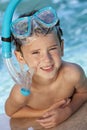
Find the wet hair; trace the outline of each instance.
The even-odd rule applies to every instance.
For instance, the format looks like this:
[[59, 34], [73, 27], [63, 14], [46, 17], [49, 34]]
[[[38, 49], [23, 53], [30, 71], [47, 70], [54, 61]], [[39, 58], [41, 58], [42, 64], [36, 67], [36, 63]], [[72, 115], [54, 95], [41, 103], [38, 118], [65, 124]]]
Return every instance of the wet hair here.
[[[54, 30], [54, 27], [52, 27], [48, 29], [48, 28], [44, 27], [41, 24], [39, 24], [40, 28], [37, 28], [34, 30], [34, 32], [37, 36], [38, 34], [43, 34], [44, 35], [50, 34]], [[21, 46], [22, 46], [22, 40], [25, 40], [26, 38], [23, 39], [21, 40], [20, 38], [16, 38], [15, 36], [11, 35], [11, 37], [13, 44], [15, 45], [17, 51], [20, 51], [22, 53], [22, 51], [21, 51]], [[63, 34], [62, 29], [60, 28], [60, 20], [58, 20], [57, 24], [55, 25], [56, 31], [58, 37], [61, 45], [61, 41], [62, 40], [61, 38]], [[36, 13], [38, 10], [34, 10], [35, 11], [29, 12], [29, 13], [25, 13], [25, 14], [20, 15], [18, 18], [27, 17], [27, 16], [32, 16], [33, 14]], [[33, 33], [31, 32], [31, 37]], [[40, 28], [42, 28], [40, 29]]]

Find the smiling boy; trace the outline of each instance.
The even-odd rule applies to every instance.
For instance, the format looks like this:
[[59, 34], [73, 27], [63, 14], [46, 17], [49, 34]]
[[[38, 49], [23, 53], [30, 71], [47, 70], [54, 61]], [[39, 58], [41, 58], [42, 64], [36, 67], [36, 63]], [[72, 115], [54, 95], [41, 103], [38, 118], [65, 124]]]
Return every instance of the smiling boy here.
[[[23, 96], [20, 92], [20, 87], [18, 84], [14, 85], [5, 105], [7, 115], [8, 115], [13, 118], [24, 118], [28, 119], [34, 117], [35, 117], [37, 122], [42, 126], [45, 128], [51, 128], [61, 123], [70, 117], [74, 112], [78, 110], [81, 105], [87, 101], [87, 80], [85, 74], [83, 70], [79, 65], [62, 60], [63, 53], [64, 43], [63, 39], [61, 38], [62, 32], [59, 25], [59, 21], [58, 18], [54, 25], [52, 26], [47, 27], [49, 22], [52, 17], [54, 13], [53, 9], [48, 7], [48, 8], [38, 11], [41, 15], [40, 17], [39, 14], [34, 14], [26, 16], [22, 16], [22, 18], [26, 17], [30, 17], [31, 19], [31, 25], [32, 27], [31, 32], [33, 32], [23, 39], [22, 39], [16, 35], [15, 35], [13, 31], [12, 32], [13, 38], [15, 42], [16, 47], [15, 54], [19, 63], [23, 65], [25, 64], [34, 70], [34, 74], [32, 78], [32, 83], [30, 91], [32, 93], [28, 96]], [[46, 11], [50, 12], [49, 19], [47, 14], [46, 16]], [[21, 24], [21, 17], [17, 24]], [[39, 19], [41, 17], [43, 21], [37, 22], [41, 19]], [[45, 13], [45, 18], [47, 17], [47, 19], [43, 18]], [[35, 19], [37, 15], [39, 15], [37, 19]], [[44, 26], [44, 24], [45, 20], [46, 22]], [[48, 23], [47, 22], [46, 20], [48, 20]], [[53, 13], [52, 15], [50, 14]], [[27, 21], [26, 24], [27, 26]]]

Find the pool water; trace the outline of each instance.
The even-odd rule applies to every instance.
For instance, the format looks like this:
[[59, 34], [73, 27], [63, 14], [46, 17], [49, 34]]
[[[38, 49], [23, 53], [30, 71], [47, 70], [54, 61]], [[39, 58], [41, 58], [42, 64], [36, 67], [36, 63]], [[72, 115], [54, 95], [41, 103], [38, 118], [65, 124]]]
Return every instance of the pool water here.
[[[43, 2], [40, 0], [23, 0], [17, 7], [17, 8], [14, 14], [14, 18], [16, 18], [19, 14], [30, 11], [34, 9], [38, 9], [46, 6], [50, 6], [54, 7], [57, 11], [61, 22], [61, 26], [63, 30], [64, 36], [63, 36], [65, 43], [65, 54], [63, 58], [63, 59], [68, 61], [77, 63], [82, 66], [85, 71], [85, 72], [87, 76], [87, 35], [87, 0], [61, 0], [43, 0]], [[9, 75], [5, 65], [4, 64], [2, 59], [1, 48], [2, 45], [0, 40], [0, 114], [5, 112], [4, 109], [4, 105], [7, 98], [14, 83], [14, 82]], [[0, 38], [1, 36], [1, 31], [3, 20], [3, 18], [2, 20], [6, 8], [10, 0], [0, 0]]]

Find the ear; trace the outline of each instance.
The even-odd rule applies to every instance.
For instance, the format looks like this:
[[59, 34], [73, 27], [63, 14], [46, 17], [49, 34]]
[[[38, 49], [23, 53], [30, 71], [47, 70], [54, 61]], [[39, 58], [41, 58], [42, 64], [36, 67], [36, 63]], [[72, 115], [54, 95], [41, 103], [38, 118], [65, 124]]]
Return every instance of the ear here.
[[64, 56], [64, 40], [62, 38], [61, 42], [61, 46], [60, 44], [61, 50], [61, 56]]
[[25, 61], [22, 55], [19, 51], [14, 51], [14, 53], [18, 61], [19, 62], [23, 64], [25, 64]]

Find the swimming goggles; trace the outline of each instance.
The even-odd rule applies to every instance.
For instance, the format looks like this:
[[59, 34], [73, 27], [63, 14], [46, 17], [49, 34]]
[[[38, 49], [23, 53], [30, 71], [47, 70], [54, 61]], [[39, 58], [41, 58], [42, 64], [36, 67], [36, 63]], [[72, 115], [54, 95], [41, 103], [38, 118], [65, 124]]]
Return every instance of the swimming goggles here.
[[11, 31], [14, 36], [18, 38], [24, 38], [30, 36], [30, 35], [32, 31], [32, 23], [37, 23], [35, 24], [34, 24], [34, 28], [37, 28], [37, 25], [41, 25], [46, 28], [50, 28], [56, 25], [58, 21], [58, 17], [56, 11], [51, 7], [46, 7], [42, 9], [41, 9], [35, 13], [31, 16], [23, 17], [19, 18], [16, 20], [12, 22], [11, 27]]

